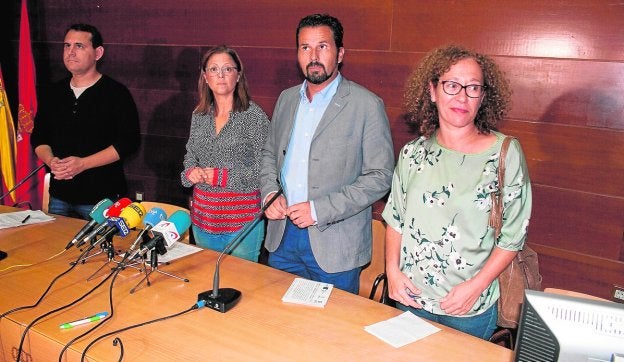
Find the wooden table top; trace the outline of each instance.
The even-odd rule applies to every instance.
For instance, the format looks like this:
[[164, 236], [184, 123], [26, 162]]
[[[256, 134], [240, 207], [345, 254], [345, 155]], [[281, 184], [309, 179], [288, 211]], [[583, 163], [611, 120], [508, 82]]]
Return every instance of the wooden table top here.
[[[365, 326], [402, 314], [399, 310], [334, 288], [325, 308], [308, 307], [283, 303], [281, 298], [295, 277], [264, 265], [228, 256], [221, 261], [220, 286], [235, 288], [242, 292], [242, 300], [228, 313], [220, 313], [207, 308], [198, 309], [180, 316], [117, 334], [123, 344], [125, 361], [209, 360], [306, 361], [330, 360], [365, 361], [411, 360], [434, 361], [511, 361], [513, 351], [437, 324], [442, 331], [400, 348], [394, 348], [364, 330]], [[188, 283], [155, 272], [150, 276], [151, 286], [142, 285], [133, 295], [129, 292], [144, 275], [131, 267], [121, 271], [115, 281], [110, 295], [110, 280], [74, 306], [44, 318], [31, 328], [23, 350], [35, 361], [57, 360], [61, 348], [69, 341], [92, 327], [93, 323], [62, 331], [58, 325], [103, 311], [110, 312], [109, 297], [113, 302], [114, 312], [102, 326], [72, 345], [65, 354], [68, 361], [77, 361], [85, 347], [98, 336], [114, 330], [184, 311], [196, 303], [198, 294], [211, 289], [217, 254], [209, 250], [204, 250], [158, 268], [162, 271], [188, 278]], [[0, 271], [15, 264], [38, 263], [30, 266], [0, 272], [0, 314], [19, 306], [34, 304], [55, 276], [69, 268], [69, 263], [76, 260], [80, 250], [72, 248], [49, 261], [42, 261], [60, 252], [86, 221], [59, 217], [52, 222], [0, 230], [0, 250], [8, 252], [9, 256], [0, 262]], [[108, 262], [103, 254], [75, 267], [58, 281], [38, 307], [13, 313], [0, 320], [0, 339], [5, 360], [11, 360], [25, 326], [42, 314], [74, 301], [103, 280], [104, 274], [87, 282], [87, 277]], [[112, 344], [114, 337], [109, 337], [93, 345], [88, 354], [88, 361], [110, 361], [119, 359], [120, 349]], [[115, 247], [127, 248], [132, 238], [115, 238]], [[13, 211], [9, 208], [0, 207], [0, 212]]]

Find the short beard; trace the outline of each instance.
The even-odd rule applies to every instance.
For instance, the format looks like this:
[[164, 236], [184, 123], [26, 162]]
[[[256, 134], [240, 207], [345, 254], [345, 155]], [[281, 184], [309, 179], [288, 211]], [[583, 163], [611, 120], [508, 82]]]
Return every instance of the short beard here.
[[[329, 74], [328, 75], [326, 71], [324, 65], [318, 62], [310, 62], [306, 67], [306, 80], [311, 83], [317, 85], [322, 83], [329, 79], [333, 74], [333, 73]], [[313, 74], [309, 73], [307, 69], [312, 66], [319, 66], [323, 68], [323, 71], [316, 74]]]

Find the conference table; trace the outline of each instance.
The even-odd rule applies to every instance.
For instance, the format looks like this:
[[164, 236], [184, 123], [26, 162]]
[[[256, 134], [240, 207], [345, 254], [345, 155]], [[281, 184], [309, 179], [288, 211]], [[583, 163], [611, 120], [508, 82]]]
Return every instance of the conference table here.
[[[215, 266], [219, 254], [210, 250], [202, 250], [158, 267], [161, 271], [188, 278], [188, 283], [160, 273], [151, 273], [151, 285], [143, 284], [133, 293], [129, 293], [145, 275], [135, 268], [125, 268], [114, 277], [104, 280], [110, 272], [107, 255], [100, 254], [76, 266], [57, 280], [44, 299], [35, 307], [11, 313], [0, 320], [1, 359], [5, 361], [15, 361], [21, 336], [27, 325], [44, 314], [82, 298], [72, 306], [42, 318], [28, 330], [23, 347], [21, 361], [58, 361], [60, 352], [66, 344], [99, 322], [99, 328], [68, 346], [60, 361], [79, 361], [87, 345], [103, 334], [133, 325], [181, 313], [177, 316], [112, 335], [93, 344], [87, 351], [85, 361], [206, 361], [211, 360], [300, 361], [510, 361], [514, 356], [512, 351], [497, 345], [437, 324], [441, 331], [399, 348], [395, 348], [365, 331], [364, 327], [399, 315], [403, 311], [335, 288], [323, 308], [284, 303], [281, 299], [296, 276], [269, 267], [230, 256], [224, 257], [220, 264], [220, 286], [234, 288], [242, 292], [241, 302], [224, 314], [206, 307], [184, 313], [196, 303], [198, 294], [212, 289]], [[54, 215], [55, 221], [0, 230], [0, 249], [8, 253], [8, 257], [0, 262], [0, 314], [17, 307], [34, 305], [55, 277], [68, 270], [81, 253], [75, 246], [60, 253], [86, 221]], [[104, 321], [89, 323], [69, 329], [59, 329], [60, 324], [90, 316], [103, 311], [111, 313]], [[117, 248], [126, 249], [134, 239], [132, 234], [125, 238], [115, 237], [113, 244]], [[0, 213], [17, 211], [11, 207], [0, 206]], [[88, 280], [98, 270], [104, 271]]]

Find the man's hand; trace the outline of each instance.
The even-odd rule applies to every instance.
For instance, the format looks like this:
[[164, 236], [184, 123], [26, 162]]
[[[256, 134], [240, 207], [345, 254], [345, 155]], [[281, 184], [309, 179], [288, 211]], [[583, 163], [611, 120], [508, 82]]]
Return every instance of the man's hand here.
[[286, 213], [293, 223], [300, 228], [305, 228], [315, 224], [316, 221], [312, 218], [310, 202], [306, 201], [290, 206], [286, 211]]
[[62, 159], [55, 157], [50, 161], [50, 165], [51, 171], [54, 175], [55, 179], [62, 180], [66, 180], [71, 179], [78, 174], [82, 172], [86, 169], [82, 158], [74, 156], [70, 156]]
[[[283, 195], [279, 195], [275, 201], [265, 210], [265, 215], [268, 219], [275, 220], [280, 220], [285, 219], [287, 210], [287, 203], [285, 198]], [[274, 193], [270, 193], [264, 200], [270, 200]]]

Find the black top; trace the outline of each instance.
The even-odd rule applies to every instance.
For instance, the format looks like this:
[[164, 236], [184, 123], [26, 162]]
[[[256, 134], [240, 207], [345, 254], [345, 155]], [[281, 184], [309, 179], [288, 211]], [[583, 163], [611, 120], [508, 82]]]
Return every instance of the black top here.
[[31, 141], [33, 149], [40, 145], [49, 145], [54, 155], [60, 159], [70, 156], [84, 157], [103, 150], [112, 145], [120, 156], [120, 160], [107, 165], [86, 170], [69, 180], [56, 180], [52, 177], [50, 181], [50, 195], [70, 203], [83, 204], [93, 204], [105, 198], [115, 199], [127, 193], [122, 163], [123, 159], [137, 150], [140, 142], [138, 112], [131, 94], [125, 86], [104, 74], [94, 85], [88, 88], [77, 99], [70, 87], [70, 78], [64, 79], [52, 85], [51, 89], [47, 89], [36, 115]]

